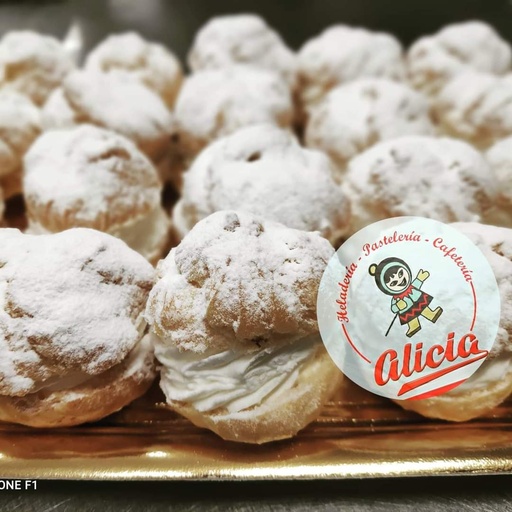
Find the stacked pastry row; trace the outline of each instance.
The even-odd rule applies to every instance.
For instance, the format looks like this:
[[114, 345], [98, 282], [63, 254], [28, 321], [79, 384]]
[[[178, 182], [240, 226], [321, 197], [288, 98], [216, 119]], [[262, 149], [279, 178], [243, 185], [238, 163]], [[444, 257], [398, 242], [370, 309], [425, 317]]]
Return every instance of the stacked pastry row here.
[[[7, 253], [2, 259], [5, 284], [3, 345], [11, 361], [3, 370], [5, 419], [41, 426], [74, 424], [100, 418], [141, 393], [155, 374], [149, 363], [153, 342], [161, 368], [161, 385], [172, 408], [229, 439], [258, 442], [290, 436], [314, 418], [341, 376], [328, 359], [318, 338], [315, 305], [318, 280], [333, 250], [332, 243], [371, 222], [396, 215], [420, 215], [455, 223], [484, 249], [497, 276], [503, 302], [502, 327], [492, 357], [469, 387], [444, 396], [464, 406], [464, 414], [450, 414], [458, 408], [414, 402], [421, 413], [458, 420], [484, 413], [511, 393], [510, 361], [512, 233], [510, 228], [512, 159], [503, 109], [507, 96], [506, 74], [511, 68], [511, 48], [491, 27], [475, 22], [451, 26], [412, 45], [406, 55], [394, 36], [336, 25], [305, 44], [297, 54], [288, 49], [278, 34], [256, 15], [240, 15], [215, 18], [199, 30], [189, 55], [190, 75], [183, 80], [181, 66], [170, 51], [135, 34], [111, 36], [92, 51], [79, 70], [56, 39], [27, 32], [7, 34], [0, 42], [0, 139], [0, 173], [5, 196], [23, 192], [29, 221], [28, 235], [5, 230]], [[95, 379], [121, 364], [130, 369], [136, 346], [145, 355], [134, 357], [143, 369], [135, 390], [116, 402], [112, 391], [97, 395], [91, 408], [77, 401], [70, 420], [67, 396], [102, 389]], [[149, 265], [111, 237], [79, 228], [92, 228], [121, 239], [153, 263], [166, 254], [171, 226], [181, 243], [158, 265], [156, 277]], [[163, 183], [170, 180], [182, 195], [173, 212], [165, 212], [160, 201]], [[500, 83], [499, 89], [478, 89], [478, 100], [463, 96], [475, 90], [467, 73], [486, 73], [485, 84]], [[77, 333], [58, 320], [68, 314], [93, 330]], [[75, 299], [53, 304], [49, 290], [62, 290], [66, 285]], [[15, 276], [22, 283], [19, 291], [9, 291]], [[115, 295], [110, 304], [105, 303], [104, 289]], [[477, 388], [479, 401], [465, 399]], [[50, 308], [55, 314], [45, 329]], [[479, 149], [467, 143], [477, 137]], [[485, 155], [479, 150], [496, 143]], [[146, 334], [148, 321], [155, 336]], [[60, 276], [60, 268], [75, 270]], [[25, 266], [35, 271], [26, 278]]]
[[155, 270], [148, 261], [114, 236], [85, 228], [75, 228], [55, 234], [31, 235], [9, 228], [0, 229], [0, 378], [0, 419], [36, 427], [69, 426], [95, 420], [117, 411], [144, 393], [156, 377], [154, 352], [161, 366], [160, 384], [172, 409], [229, 440], [259, 443], [290, 437], [315, 419], [343, 377], [323, 348], [316, 320], [316, 295], [322, 273], [334, 251], [329, 242], [318, 234], [295, 230], [250, 214], [223, 210], [198, 223], [177, 248], [173, 249]]

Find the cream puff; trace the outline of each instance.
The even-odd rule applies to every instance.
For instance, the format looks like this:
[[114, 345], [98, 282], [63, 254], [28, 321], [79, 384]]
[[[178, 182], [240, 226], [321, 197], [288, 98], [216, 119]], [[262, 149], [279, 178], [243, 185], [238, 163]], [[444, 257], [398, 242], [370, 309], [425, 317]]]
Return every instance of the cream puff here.
[[482, 154], [464, 142], [453, 139], [418, 136], [396, 138], [378, 144], [351, 160], [342, 187], [352, 203], [352, 232], [356, 231], [376, 221], [397, 216], [422, 216], [445, 222], [480, 222], [491, 208], [496, 199], [497, 185]]
[[335, 25], [324, 30], [321, 34], [305, 43], [299, 51], [298, 57], [299, 91], [303, 110], [307, 113], [333, 88], [341, 84], [362, 78], [374, 77], [400, 81], [405, 79], [405, 66], [402, 47], [398, 39], [387, 33], [370, 31], [363, 28], [350, 27], [345, 25]]
[[59, 86], [67, 74], [75, 68], [71, 55], [66, 52], [62, 43], [53, 37], [29, 31], [13, 31], [5, 34], [0, 41], [0, 88], [13, 90], [29, 97], [36, 105], [41, 106], [46, 100], [52, 91]]
[[21, 181], [22, 161], [26, 152], [41, 130], [40, 110], [26, 97], [16, 92], [0, 89], [0, 185], [3, 189], [6, 198], [19, 194], [22, 190]]
[[236, 65], [231, 67], [197, 72], [187, 77], [176, 102], [175, 113], [177, 129], [175, 139], [179, 151], [185, 162], [189, 162], [204, 147], [214, 140], [227, 135], [242, 127], [260, 123], [269, 123], [286, 128], [291, 126], [294, 114], [292, 99], [289, 89], [276, 73], [260, 68], [243, 65]]
[[408, 77], [412, 85], [426, 94], [432, 96], [436, 96], [451, 79], [460, 74], [471, 70], [500, 75], [506, 73], [510, 70], [512, 62], [512, 53], [511, 46], [489, 25], [480, 21], [471, 21], [447, 26], [435, 34], [422, 37], [412, 44], [406, 56]]
[[68, 75], [60, 88], [54, 91], [42, 109], [42, 122], [45, 130], [65, 129], [81, 124], [88, 123], [114, 131], [130, 139], [158, 166], [163, 178], [166, 179], [172, 171], [169, 167], [170, 143], [174, 128], [173, 116], [160, 97], [132, 74], [119, 70], [106, 73], [91, 71], [77, 70]]
[[155, 370], [152, 337], [147, 331], [143, 315], [148, 295], [155, 279], [153, 267], [143, 258], [114, 237], [90, 229], [74, 229], [57, 234], [38, 236], [26, 235], [15, 229], [0, 229], [0, 354], [0, 420], [36, 427], [63, 427], [98, 420], [120, 409], [144, 393], [154, 380]]
[[466, 421], [488, 413], [506, 399], [512, 392], [512, 230], [478, 223], [457, 223], [453, 226], [471, 239], [486, 257], [495, 275], [500, 294], [501, 306], [501, 318], [497, 336], [490, 354], [478, 370], [466, 381], [452, 390], [441, 395], [428, 399], [396, 401], [403, 408], [417, 412], [428, 417], [454, 421]]
[[370, 78], [358, 80], [336, 87], [329, 92], [321, 103], [313, 109], [306, 127], [305, 140], [307, 146], [326, 152], [343, 172], [349, 160], [366, 149], [381, 141], [407, 135], [433, 135], [435, 130], [429, 116], [429, 105], [426, 98], [406, 85], [385, 79]]
[[29, 224], [28, 232], [32, 234], [54, 233], [75, 227], [86, 227], [104, 231], [123, 240], [131, 247], [153, 263], [157, 262], [168, 242], [169, 220], [160, 202], [162, 186], [155, 168], [130, 140], [116, 133], [90, 125], [81, 125], [68, 130], [55, 130], [43, 133], [36, 141], [25, 156], [23, 183]]
[[334, 243], [344, 234], [349, 225], [350, 211], [349, 202], [334, 179], [334, 170], [330, 161], [323, 153], [302, 148], [292, 134], [273, 125], [262, 124], [243, 128], [228, 136], [213, 143], [202, 151], [185, 174], [182, 196], [173, 211], [173, 225], [180, 239], [198, 222], [218, 210], [244, 210], [272, 221], [279, 222], [293, 228], [308, 231], [317, 231]]
[[469, 72], [458, 75], [443, 88], [434, 102], [433, 107], [441, 131], [448, 135], [464, 139], [480, 148], [486, 148], [503, 138], [512, 135], [512, 73], [501, 77], [485, 73]]
[[172, 108], [182, 82], [183, 72], [179, 60], [163, 45], [145, 40], [138, 33], [132, 32], [110, 35], [91, 51], [85, 61], [85, 69], [94, 71], [109, 72], [113, 70], [121, 70], [133, 75], [138, 78], [147, 86], [158, 94], [170, 109]]
[[184, 239], [157, 267], [158, 280], [150, 295], [146, 311], [146, 318], [157, 337], [155, 353], [162, 367], [160, 384], [170, 407], [199, 426], [208, 428], [226, 440], [250, 443], [262, 443], [291, 437], [317, 417], [322, 407], [339, 384], [342, 375], [331, 360], [320, 339], [316, 317], [316, 296], [322, 274], [334, 250], [329, 242], [317, 234], [295, 230], [248, 213], [221, 211], [199, 222]]
[[296, 87], [296, 56], [286, 45], [278, 33], [268, 26], [264, 19], [255, 14], [220, 15], [208, 21], [196, 34], [192, 47], [188, 55], [188, 63], [193, 72], [228, 67], [234, 64], [246, 64], [277, 72], [293, 91]]
[[497, 185], [497, 195], [495, 203], [493, 207], [488, 213], [485, 218], [485, 223], [505, 227], [512, 228], [512, 136], [499, 141], [490, 148], [485, 154], [486, 159], [490, 167], [493, 177], [496, 181]]

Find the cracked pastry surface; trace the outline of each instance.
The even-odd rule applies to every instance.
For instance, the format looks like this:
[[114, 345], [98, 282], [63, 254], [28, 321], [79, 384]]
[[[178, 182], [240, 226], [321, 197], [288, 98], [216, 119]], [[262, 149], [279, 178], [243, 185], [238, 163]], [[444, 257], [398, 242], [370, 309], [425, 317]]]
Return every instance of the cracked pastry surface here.
[[327, 152], [343, 173], [349, 160], [366, 149], [381, 141], [407, 135], [433, 135], [434, 127], [429, 116], [429, 104], [424, 96], [403, 84], [384, 79], [362, 79], [336, 87], [329, 92], [321, 103], [313, 109], [306, 127], [305, 141], [307, 146]]
[[341, 84], [362, 78], [377, 77], [400, 81], [405, 80], [405, 66], [402, 47], [400, 43], [393, 35], [381, 32], [374, 32], [363, 28], [351, 27], [344, 25], [335, 25], [326, 29], [316, 37], [309, 40], [303, 45], [298, 54], [299, 92], [304, 110], [309, 111], [315, 105], [333, 88]]
[[501, 303], [501, 317], [497, 336], [490, 354], [478, 370], [465, 382], [454, 389], [439, 396], [427, 399], [396, 401], [402, 407], [419, 413], [425, 416], [453, 421], [466, 421], [489, 412], [507, 398], [512, 391], [512, 230], [505, 228], [469, 222], [471, 223], [456, 223], [452, 225], [467, 236], [482, 252], [487, 259], [495, 275], [499, 290]]
[[355, 231], [373, 222], [395, 216], [422, 216], [445, 222], [480, 222], [495, 201], [497, 185], [483, 156], [469, 144], [455, 139], [412, 136], [381, 142], [353, 159], [350, 163], [343, 184], [344, 191], [351, 200], [352, 208], [352, 230]]
[[160, 96], [169, 108], [173, 106], [183, 78], [182, 68], [178, 58], [163, 45], [145, 40], [137, 32], [127, 32], [123, 33], [110, 35], [96, 46], [88, 55], [84, 65], [85, 69], [96, 71], [107, 72], [115, 70], [125, 71], [132, 74]]
[[0, 89], [0, 185], [4, 190], [5, 198], [21, 193], [21, 181], [22, 161], [24, 155], [41, 130], [40, 110], [26, 97], [16, 92]]
[[60, 88], [54, 91], [42, 110], [42, 119], [44, 130], [65, 129], [81, 124], [88, 123], [114, 131], [134, 141], [141, 150], [156, 164], [169, 152], [170, 139], [174, 126], [172, 115], [160, 97], [130, 73], [118, 70], [105, 73], [88, 70], [77, 70], [68, 75]]
[[38, 236], [25, 235], [15, 229], [1, 229], [0, 234], [0, 351], [2, 355], [0, 365], [0, 419], [41, 427], [72, 425], [101, 418], [117, 410], [145, 392], [154, 377], [153, 346], [145, 332], [145, 323], [142, 316], [148, 295], [154, 281], [154, 272], [150, 264], [120, 241], [106, 234], [87, 229], [72, 229], [59, 234]]
[[65, 50], [61, 42], [54, 37], [30, 31], [12, 31], [5, 34], [0, 41], [0, 88], [16, 91], [29, 97], [36, 105], [41, 106], [46, 100], [52, 91], [59, 86], [66, 75], [74, 69], [74, 64], [71, 57]]
[[286, 128], [291, 126], [293, 115], [292, 101], [289, 89], [274, 72], [245, 65], [235, 65], [227, 68], [201, 71], [188, 76], [184, 83], [177, 100], [175, 109], [178, 143], [181, 153], [186, 159], [190, 159], [209, 143], [216, 139], [229, 134], [242, 127], [260, 123], [269, 123]]
[[314, 419], [339, 382], [341, 374], [323, 348], [316, 323], [316, 295], [322, 273], [333, 251], [332, 245], [317, 234], [294, 230], [247, 213], [222, 210], [199, 222], [184, 239], [157, 267], [158, 280], [151, 293], [146, 312], [146, 318], [157, 336], [156, 353], [163, 366], [161, 386], [171, 407], [198, 425], [212, 430], [225, 439], [257, 443], [290, 437]]
[[247, 64], [276, 72], [294, 90], [296, 82], [296, 56], [286, 45], [278, 33], [271, 28], [260, 16], [253, 14], [239, 14], [235, 15], [218, 16], [211, 19], [197, 32], [191, 49], [188, 56], [188, 61], [191, 69], [195, 72], [207, 69], [216, 69], [230, 66], [234, 64]]
[[160, 202], [162, 187], [156, 170], [150, 162], [129, 139], [110, 131], [90, 125], [81, 125], [68, 130], [55, 130], [43, 133], [36, 141], [25, 157], [24, 186], [29, 223], [28, 231], [37, 234], [62, 231], [74, 227], [87, 227], [107, 232], [120, 238], [151, 261], [158, 261], [168, 237], [169, 222]]
[[453, 78], [462, 73], [473, 70], [499, 75], [506, 73], [510, 70], [512, 62], [512, 51], [510, 45], [489, 25], [480, 21], [471, 21], [446, 26], [435, 34], [421, 38], [412, 45], [407, 54], [407, 65], [409, 80], [414, 87], [431, 96], [437, 95], [446, 84]]
[[325, 237], [333, 241], [339, 238], [348, 227], [350, 214], [349, 202], [333, 178], [335, 172], [330, 161], [323, 153], [302, 148], [294, 137], [288, 132], [271, 125], [263, 124], [244, 128], [213, 143], [202, 151], [185, 174], [182, 197], [173, 211], [173, 223], [181, 238], [200, 220], [219, 210], [243, 210], [303, 231], [318, 231]]

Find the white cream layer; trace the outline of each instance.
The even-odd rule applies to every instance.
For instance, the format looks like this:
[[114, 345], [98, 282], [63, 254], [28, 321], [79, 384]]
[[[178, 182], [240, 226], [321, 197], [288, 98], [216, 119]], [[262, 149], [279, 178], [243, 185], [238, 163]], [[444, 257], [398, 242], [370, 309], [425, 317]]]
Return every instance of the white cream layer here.
[[[126, 365], [126, 369], [122, 376], [126, 378], [143, 371], [149, 371], [148, 362], [148, 354], [153, 351], [154, 339], [154, 334], [148, 333], [139, 341], [120, 364]], [[44, 382], [32, 393], [42, 390], [53, 392], [65, 390], [71, 390], [81, 385], [90, 380], [98, 377], [98, 375], [94, 376], [81, 372], [74, 372], [69, 375]]]
[[230, 350], [207, 356], [191, 352], [182, 352], [158, 343], [155, 350], [156, 357], [162, 364], [160, 385], [169, 402], [175, 401], [186, 402], [199, 411], [206, 412], [222, 407], [232, 414], [259, 404], [271, 395], [291, 388], [297, 380], [301, 366], [314, 355], [321, 344], [320, 338], [317, 333], [277, 349], [264, 349], [249, 354], [235, 352]]
[[[162, 207], [159, 205], [145, 215], [132, 219], [125, 223], [113, 226], [106, 232], [124, 241], [130, 247], [142, 255], [148, 260], [153, 262], [159, 258], [169, 232], [170, 221]], [[29, 219], [29, 225], [25, 232], [28, 234], [39, 235], [52, 233], [38, 222]]]

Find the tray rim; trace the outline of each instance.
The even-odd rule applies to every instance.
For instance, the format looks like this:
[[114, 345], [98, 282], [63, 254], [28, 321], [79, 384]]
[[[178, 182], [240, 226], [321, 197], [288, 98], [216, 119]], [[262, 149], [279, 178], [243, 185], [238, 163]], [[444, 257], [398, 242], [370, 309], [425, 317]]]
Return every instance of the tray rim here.
[[191, 467], [187, 468], [177, 463], [167, 463], [164, 459], [155, 464], [155, 460], [147, 457], [76, 458], [70, 459], [10, 459], [0, 460], [0, 478], [83, 481], [248, 481], [301, 480], [308, 481], [321, 480], [362, 479], [416, 477], [434, 477], [476, 475], [512, 475], [512, 447], [467, 456], [407, 458], [392, 458], [376, 457], [374, 461], [357, 460], [353, 453], [349, 453], [346, 460], [333, 463], [294, 465], [279, 467], [253, 466], [241, 464], [235, 467], [226, 465]]

